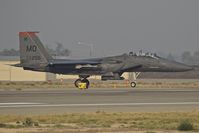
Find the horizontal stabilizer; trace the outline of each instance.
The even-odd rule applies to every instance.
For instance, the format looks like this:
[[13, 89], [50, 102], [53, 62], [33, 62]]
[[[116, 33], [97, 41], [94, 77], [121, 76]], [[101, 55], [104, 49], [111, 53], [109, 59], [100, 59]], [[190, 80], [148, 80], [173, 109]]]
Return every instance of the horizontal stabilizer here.
[[19, 63], [17, 64], [5, 64], [7, 65], [17, 67], [24, 67]]

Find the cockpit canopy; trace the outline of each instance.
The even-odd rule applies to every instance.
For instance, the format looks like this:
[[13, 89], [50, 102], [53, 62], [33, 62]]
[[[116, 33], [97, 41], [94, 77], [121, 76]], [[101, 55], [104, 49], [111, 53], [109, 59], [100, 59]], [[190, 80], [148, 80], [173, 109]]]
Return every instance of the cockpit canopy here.
[[157, 59], [161, 58], [160, 57], [156, 55], [158, 54], [154, 53], [150, 53], [148, 52], [146, 53], [141, 50], [139, 52], [135, 52], [131, 51], [129, 52], [129, 56], [140, 56], [149, 57]]

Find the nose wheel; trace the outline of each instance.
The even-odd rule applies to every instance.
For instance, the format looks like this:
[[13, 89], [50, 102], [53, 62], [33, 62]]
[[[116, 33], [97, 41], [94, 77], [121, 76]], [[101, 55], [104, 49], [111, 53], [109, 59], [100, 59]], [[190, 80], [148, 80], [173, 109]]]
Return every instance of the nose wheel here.
[[[84, 78], [85, 79], [77, 79], [74, 83], [75, 87], [79, 88], [80, 89], [88, 89], [90, 84], [88, 79]], [[85, 86], [81, 87], [80, 88], [80, 83], [85, 83]]]
[[132, 88], [135, 88], [136, 86], [136, 82], [131, 82], [130, 84]]

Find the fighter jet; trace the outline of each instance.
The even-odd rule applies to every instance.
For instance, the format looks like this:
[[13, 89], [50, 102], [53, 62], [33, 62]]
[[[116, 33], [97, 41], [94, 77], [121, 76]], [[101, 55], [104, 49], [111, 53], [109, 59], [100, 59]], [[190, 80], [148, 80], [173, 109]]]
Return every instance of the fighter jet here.
[[[85, 83], [88, 89], [90, 84], [88, 78], [93, 75], [100, 75], [102, 80], [125, 80], [121, 75], [125, 72], [180, 72], [192, 70], [192, 67], [176, 62], [167, 60], [154, 54], [143, 54], [141, 51], [138, 55], [131, 52], [129, 54], [124, 54], [116, 56], [105, 57], [101, 58], [81, 59], [71, 60], [73, 59], [55, 59], [47, 52], [42, 43], [37, 35], [38, 32], [19, 32], [20, 56], [20, 63], [15, 65], [17, 67], [23, 67], [24, 70], [27, 70], [43, 72], [48, 72], [56, 74], [60, 74], [67, 75], [67, 74], [74, 75], [79, 75], [79, 77], [74, 83], [75, 86], [78, 87], [79, 83]], [[131, 87], [135, 87], [137, 82], [133, 81], [130, 84]]]

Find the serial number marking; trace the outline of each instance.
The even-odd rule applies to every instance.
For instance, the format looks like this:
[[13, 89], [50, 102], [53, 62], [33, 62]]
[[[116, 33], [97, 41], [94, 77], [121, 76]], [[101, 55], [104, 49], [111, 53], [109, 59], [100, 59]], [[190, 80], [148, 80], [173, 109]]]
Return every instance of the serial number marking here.
[[27, 60], [41, 60], [41, 57], [39, 56], [27, 56]]

